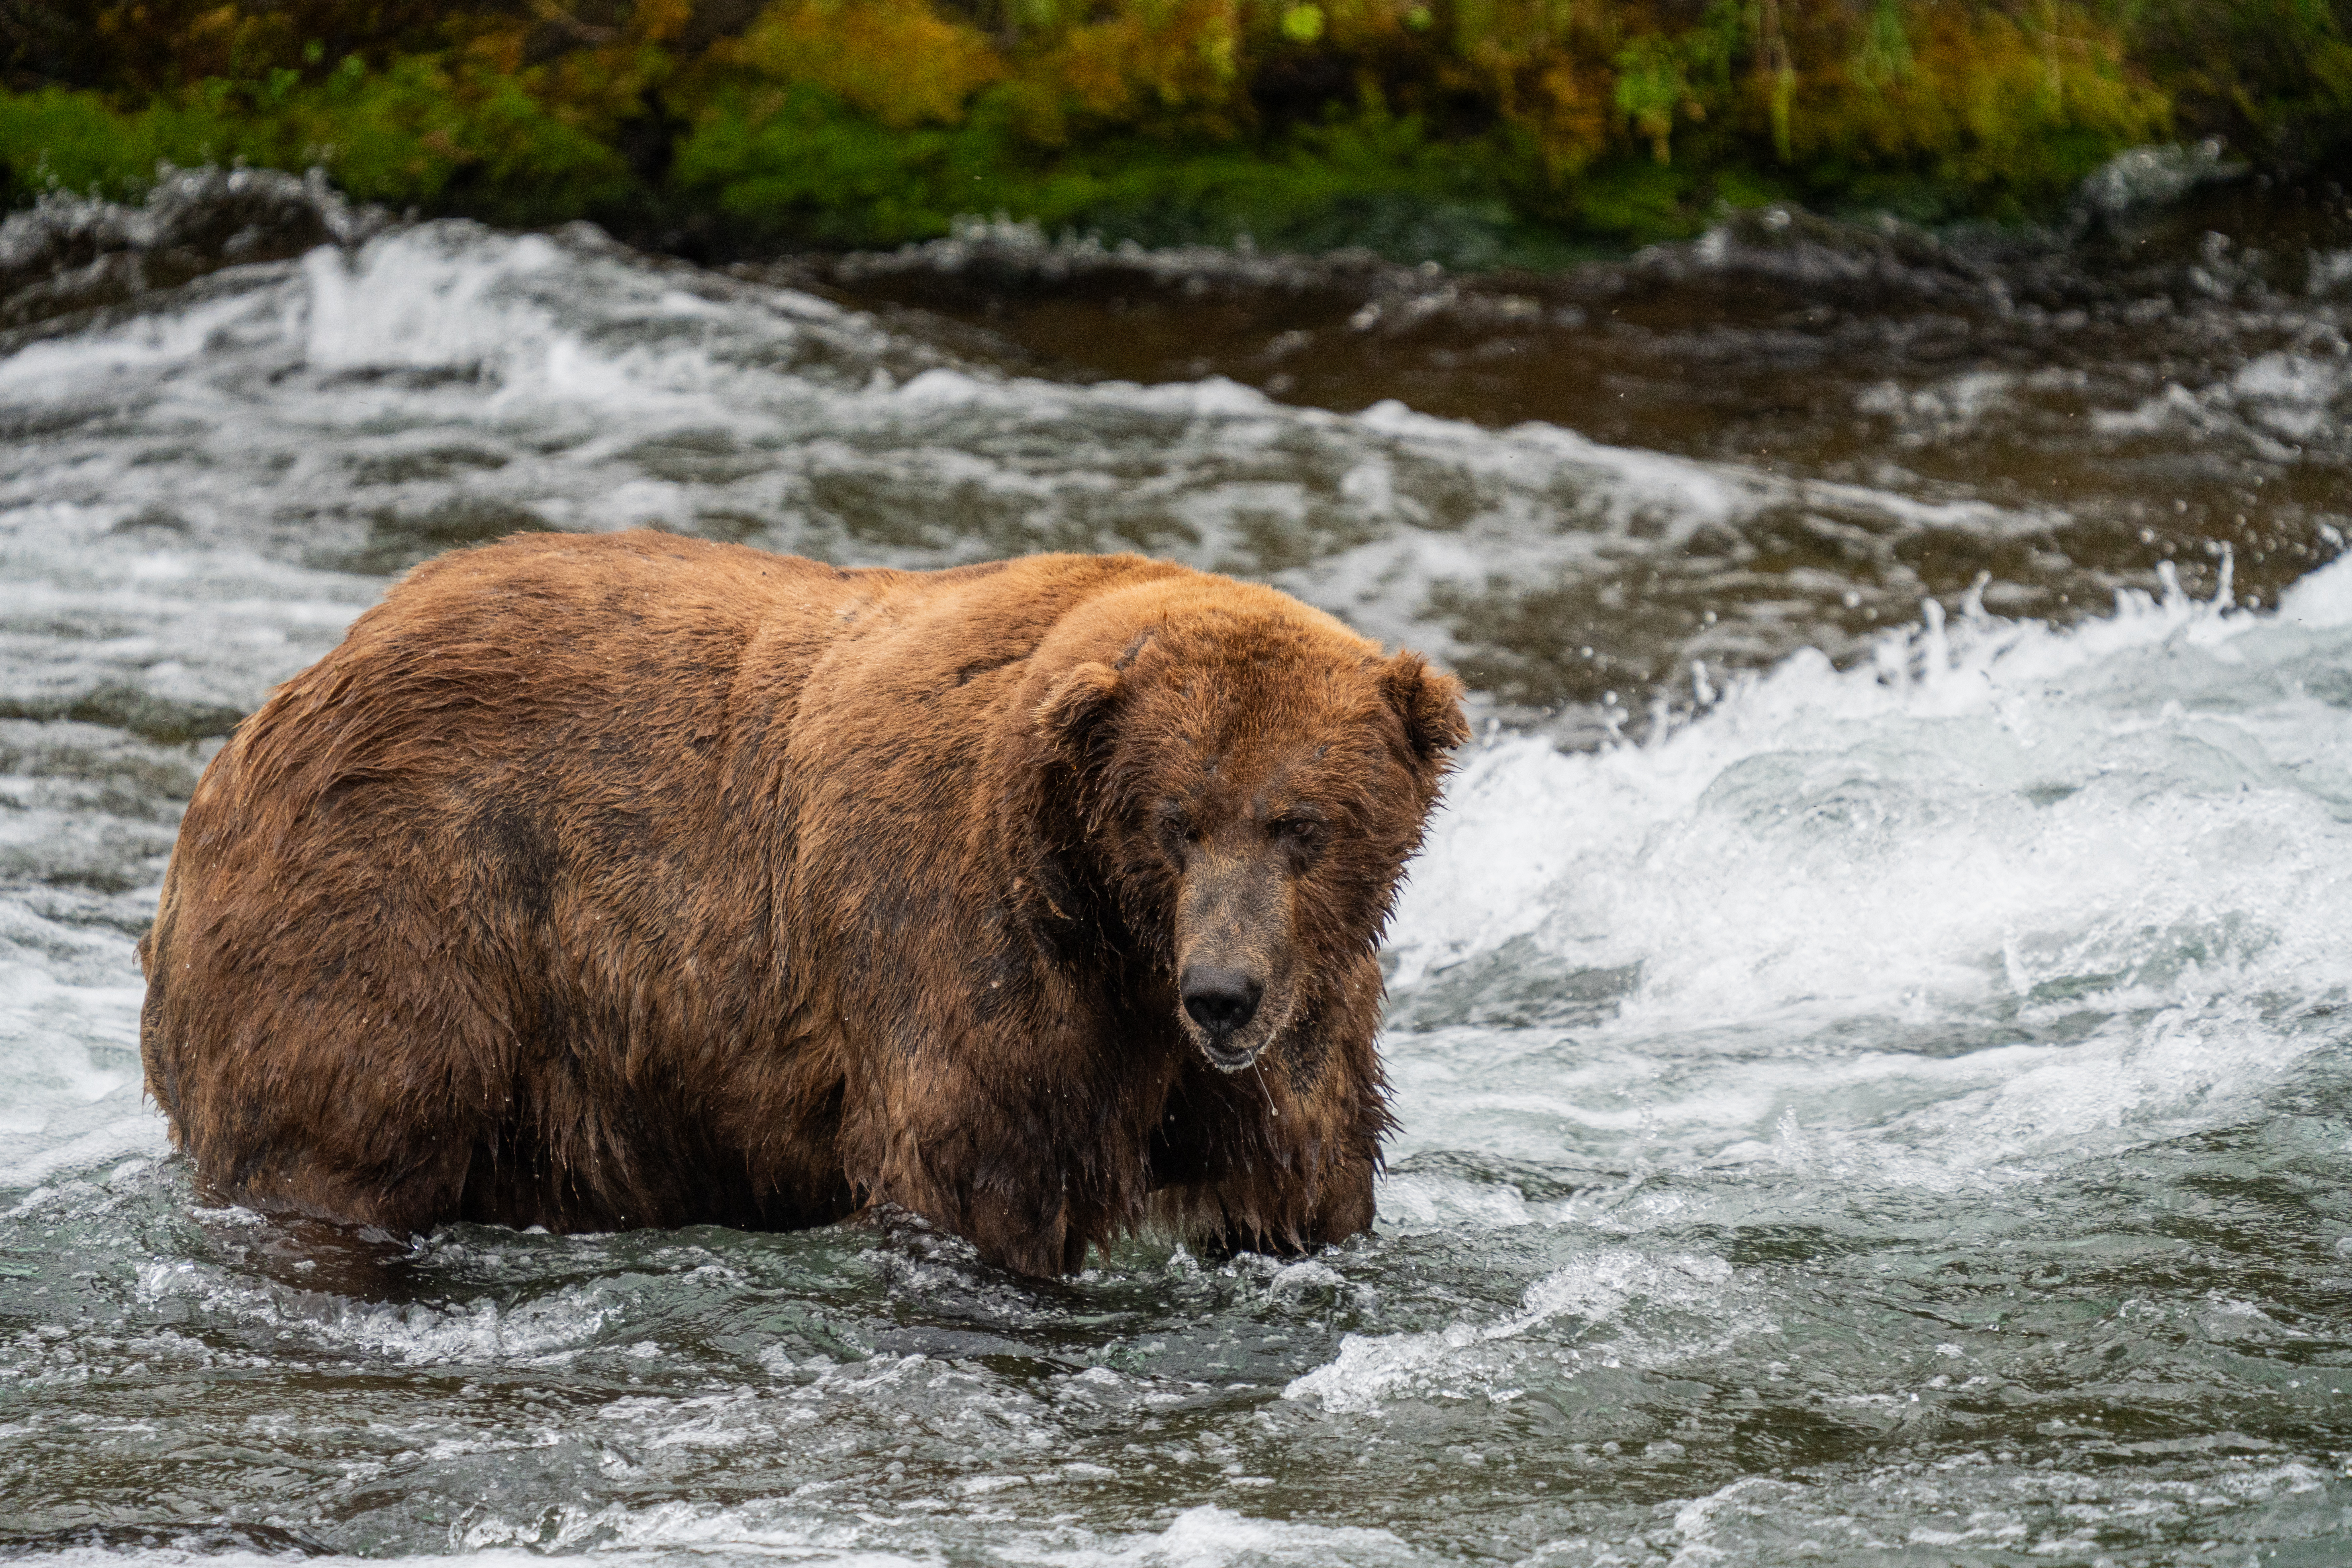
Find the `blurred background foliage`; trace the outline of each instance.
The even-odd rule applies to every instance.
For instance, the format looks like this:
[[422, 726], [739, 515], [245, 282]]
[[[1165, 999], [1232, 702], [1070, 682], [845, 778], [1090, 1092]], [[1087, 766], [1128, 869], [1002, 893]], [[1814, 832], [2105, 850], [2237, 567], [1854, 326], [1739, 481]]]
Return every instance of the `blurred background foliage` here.
[[2352, 0], [508, 0], [466, 6], [419, 0], [0, 0], [0, 154], [12, 203], [54, 189], [131, 192], [164, 163], [323, 166], [354, 197], [525, 226], [587, 216], [639, 241], [704, 255], [779, 246], [870, 247], [940, 235], [958, 214], [999, 214], [1151, 243], [1237, 237], [1297, 248], [1351, 243], [1471, 265], [1691, 232], [1721, 206], [1780, 200], [1928, 222], [2041, 216], [2119, 148], [2177, 137], [2225, 137], [2233, 157], [2306, 172], [2352, 163]]

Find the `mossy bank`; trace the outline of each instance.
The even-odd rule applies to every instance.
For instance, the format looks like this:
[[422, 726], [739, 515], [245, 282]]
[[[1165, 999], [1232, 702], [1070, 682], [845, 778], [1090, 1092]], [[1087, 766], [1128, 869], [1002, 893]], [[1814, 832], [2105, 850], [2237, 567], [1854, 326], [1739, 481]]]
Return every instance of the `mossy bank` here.
[[1401, 258], [1544, 263], [1588, 247], [1691, 233], [1720, 207], [1780, 200], [1928, 222], [2042, 216], [2119, 148], [2177, 137], [2222, 136], [2236, 158], [2321, 175], [2352, 153], [2352, 0], [525, 0], [467, 8], [439, 1], [134, 0], [87, 7], [18, 0], [1, 36], [0, 157], [15, 203], [55, 188], [128, 193], [165, 163], [321, 166], [357, 198], [522, 226], [587, 216], [642, 240], [709, 256], [779, 247], [869, 247], [940, 236], [959, 213], [993, 213], [1150, 243], [1240, 237], [1296, 249], [1363, 244]]

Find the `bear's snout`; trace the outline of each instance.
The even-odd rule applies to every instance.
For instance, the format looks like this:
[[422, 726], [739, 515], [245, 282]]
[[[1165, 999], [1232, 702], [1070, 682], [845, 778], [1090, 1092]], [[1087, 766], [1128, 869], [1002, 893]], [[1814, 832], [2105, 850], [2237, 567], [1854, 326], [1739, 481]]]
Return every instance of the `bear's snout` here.
[[1181, 978], [1181, 992], [1185, 1013], [1205, 1032], [1213, 1053], [1221, 1053], [1231, 1037], [1247, 1025], [1256, 1012], [1264, 989], [1262, 983], [1238, 970], [1205, 965], [1189, 966]]
[[1296, 934], [1289, 870], [1246, 819], [1202, 833], [1184, 869], [1177, 902], [1174, 949], [1177, 1013], [1184, 1032], [1213, 1068], [1227, 1073], [1244, 1070], [1282, 1033], [1296, 1004], [1291, 948]]

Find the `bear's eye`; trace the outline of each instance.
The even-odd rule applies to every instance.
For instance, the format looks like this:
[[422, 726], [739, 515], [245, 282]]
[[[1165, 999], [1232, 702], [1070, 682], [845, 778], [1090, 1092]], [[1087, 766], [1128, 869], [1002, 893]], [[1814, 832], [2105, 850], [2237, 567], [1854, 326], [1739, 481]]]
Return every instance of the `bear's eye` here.
[[1323, 823], [1310, 817], [1293, 815], [1276, 818], [1267, 825], [1267, 834], [1277, 840], [1302, 846], [1311, 844], [1322, 832]]

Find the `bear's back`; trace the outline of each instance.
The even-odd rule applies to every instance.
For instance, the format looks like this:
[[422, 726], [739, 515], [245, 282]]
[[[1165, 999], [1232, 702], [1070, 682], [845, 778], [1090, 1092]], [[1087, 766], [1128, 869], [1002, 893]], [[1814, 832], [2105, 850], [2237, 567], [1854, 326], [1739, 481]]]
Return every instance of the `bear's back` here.
[[[693, 1192], [680, 1173], [717, 1163], [677, 1134], [702, 1124], [677, 1101], [692, 1069], [664, 1048], [671, 1042], [719, 1038], [773, 994], [782, 970], [757, 853], [775, 792], [747, 786], [737, 754], [790, 709], [785, 677], [819, 656], [840, 605], [906, 574], [857, 572], [655, 533], [526, 537], [427, 563], [361, 618], [340, 647], [280, 688], [214, 758], [192, 799], [142, 955], [150, 980], [141, 1034], [149, 1087], [207, 1181], [240, 1200], [402, 1229], [456, 1215], [559, 1225], [648, 1223], [700, 1210], [750, 1224], [763, 1218], [751, 1194], [706, 1176]], [[753, 657], [768, 673], [749, 712], [738, 689]]]

